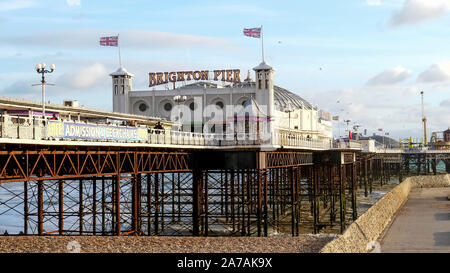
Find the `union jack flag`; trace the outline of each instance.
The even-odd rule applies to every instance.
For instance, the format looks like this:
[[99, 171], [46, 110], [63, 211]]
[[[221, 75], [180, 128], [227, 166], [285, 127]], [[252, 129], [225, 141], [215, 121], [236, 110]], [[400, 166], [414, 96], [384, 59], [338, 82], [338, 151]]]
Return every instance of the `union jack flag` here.
[[101, 37], [100, 40], [100, 45], [103, 46], [112, 46], [117, 47], [118, 45], [118, 36], [110, 36], [108, 37]]
[[254, 28], [246, 29], [244, 28], [243, 32], [245, 36], [247, 36], [255, 38], [260, 38], [261, 34], [261, 28]]

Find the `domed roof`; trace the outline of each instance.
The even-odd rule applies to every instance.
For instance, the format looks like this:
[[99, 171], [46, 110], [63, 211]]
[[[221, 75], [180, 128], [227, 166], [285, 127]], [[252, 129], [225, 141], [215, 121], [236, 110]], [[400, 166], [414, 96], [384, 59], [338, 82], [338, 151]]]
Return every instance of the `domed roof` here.
[[287, 108], [292, 107], [290, 108], [303, 109], [312, 109], [313, 107], [311, 104], [299, 96], [283, 88], [276, 86], [274, 86], [274, 100], [275, 106], [278, 110], [282, 111]]
[[[288, 108], [301, 109], [306, 109], [311, 110], [313, 107], [309, 102], [297, 95], [285, 89], [275, 85], [274, 88], [274, 103], [277, 110], [282, 111]], [[244, 81], [240, 83], [235, 85], [235, 87], [242, 87], [240, 88], [250, 87], [254, 88], [256, 86], [255, 82], [251, 79], [249, 75]]]

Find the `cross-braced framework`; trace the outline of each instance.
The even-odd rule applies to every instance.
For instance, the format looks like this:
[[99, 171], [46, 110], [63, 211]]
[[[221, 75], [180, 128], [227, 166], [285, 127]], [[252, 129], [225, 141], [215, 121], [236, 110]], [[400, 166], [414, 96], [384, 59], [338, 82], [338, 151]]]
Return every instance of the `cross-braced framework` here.
[[[264, 153], [266, 166], [262, 168], [211, 170], [191, 167], [189, 153], [126, 151], [54, 151], [22, 152], [14, 151], [0, 155], [2, 166], [1, 176], [3, 183], [0, 188], [7, 192], [10, 198], [2, 200], [3, 213], [15, 212], [23, 218], [23, 234], [56, 235], [143, 235], [266, 236], [281, 233], [297, 235], [305, 231], [319, 232], [323, 226], [334, 225], [336, 212], [347, 208], [336, 205], [337, 193], [347, 196], [346, 190], [339, 192], [340, 186], [348, 183], [337, 177], [336, 167], [316, 165], [312, 164], [312, 153], [285, 151]], [[329, 219], [325, 220], [324, 211], [330, 214]], [[14, 190], [8, 185], [14, 185]]]
[[208, 167], [215, 155], [223, 159], [234, 158], [230, 153], [208, 152], [209, 158], [202, 158], [202, 153], [176, 150], [91, 150], [51, 149], [39, 147], [35, 149], [1, 151], [0, 156], [0, 224], [14, 233], [46, 235], [119, 235], [164, 236], [268, 236], [282, 234], [298, 235], [303, 233], [342, 232], [350, 222], [358, 218], [357, 201], [357, 188], [363, 188], [366, 196], [372, 192], [373, 187], [384, 184], [398, 176], [399, 180], [413, 171], [422, 170], [428, 165], [435, 169], [438, 161], [445, 161], [450, 157], [438, 154], [426, 157], [391, 154], [379, 154], [346, 152], [320, 152], [281, 150], [268, 152], [248, 151], [236, 158], [245, 158], [245, 165], [233, 164], [226, 168]]

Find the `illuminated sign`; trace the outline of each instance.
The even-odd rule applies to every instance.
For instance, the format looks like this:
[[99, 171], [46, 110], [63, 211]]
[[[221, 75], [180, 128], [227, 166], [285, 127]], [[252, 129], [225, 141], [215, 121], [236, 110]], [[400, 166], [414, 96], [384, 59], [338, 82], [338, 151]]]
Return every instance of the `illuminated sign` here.
[[48, 125], [47, 134], [48, 137], [77, 139], [102, 140], [129, 141], [146, 141], [148, 136], [147, 133], [147, 129], [143, 128], [125, 127], [111, 126], [105, 125], [85, 124], [68, 122], [54, 121], [49, 121]]
[[[149, 73], [149, 85], [150, 87], [163, 84], [179, 82], [180, 81], [192, 81], [190, 80], [198, 81], [200, 80], [205, 81], [210, 80], [209, 76], [210, 72], [209, 70], [203, 70], [201, 71], [190, 71], [168, 72], [163, 72]], [[220, 81], [227, 82], [240, 83], [240, 69], [235, 69], [233, 70], [216, 70], [212, 71], [214, 81]]]

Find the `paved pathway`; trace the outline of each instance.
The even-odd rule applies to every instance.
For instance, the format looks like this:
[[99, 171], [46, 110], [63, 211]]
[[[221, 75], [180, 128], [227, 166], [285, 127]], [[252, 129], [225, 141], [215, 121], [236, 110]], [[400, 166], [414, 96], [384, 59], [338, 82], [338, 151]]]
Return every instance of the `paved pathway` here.
[[450, 202], [447, 198], [450, 194], [450, 188], [417, 188], [411, 190], [408, 200], [399, 211], [394, 221], [387, 231], [381, 243], [381, 252], [443, 252], [450, 253]]

